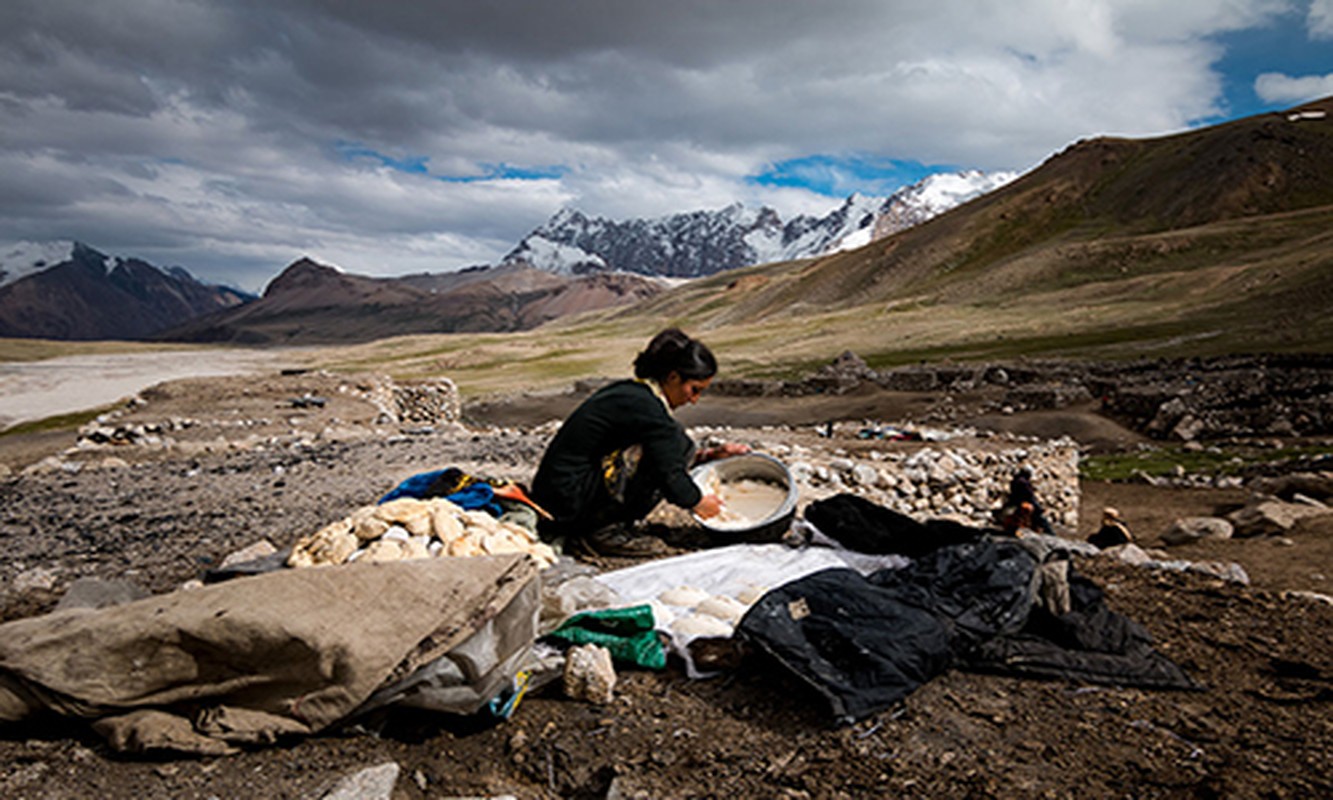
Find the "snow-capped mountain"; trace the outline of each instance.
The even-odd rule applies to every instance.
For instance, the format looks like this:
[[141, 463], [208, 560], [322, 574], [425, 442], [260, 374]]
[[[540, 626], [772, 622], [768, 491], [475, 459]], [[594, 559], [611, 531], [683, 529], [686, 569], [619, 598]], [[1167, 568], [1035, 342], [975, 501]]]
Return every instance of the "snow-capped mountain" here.
[[[58, 241], [42, 242], [20, 241], [0, 248], [0, 288], [71, 260], [76, 248], [81, 247], [78, 243], [70, 241]], [[104, 257], [103, 266], [108, 273], [114, 266], [114, 261], [108, 257]]]
[[982, 195], [1000, 188], [1018, 177], [1018, 172], [985, 173], [973, 170], [964, 172], [933, 175], [892, 195], [882, 204], [870, 236], [863, 244], [924, 222], [931, 218]]
[[140, 339], [193, 317], [254, 299], [236, 290], [201, 283], [179, 266], [163, 270], [139, 259], [110, 257], [78, 242], [20, 243], [0, 247], [0, 336], [64, 339]]
[[767, 207], [752, 211], [737, 203], [717, 211], [695, 211], [650, 220], [636, 219], [617, 221], [585, 215], [574, 209], [563, 209], [526, 237], [503, 259], [504, 263], [522, 262], [558, 274], [580, 274], [604, 271], [623, 271], [667, 277], [697, 277], [748, 265], [809, 257], [855, 248], [921, 222], [1006, 184], [1018, 175], [1012, 172], [991, 173], [967, 172], [933, 175], [884, 199], [853, 194], [839, 207], [821, 218], [803, 214], [784, 223], [776, 211]]

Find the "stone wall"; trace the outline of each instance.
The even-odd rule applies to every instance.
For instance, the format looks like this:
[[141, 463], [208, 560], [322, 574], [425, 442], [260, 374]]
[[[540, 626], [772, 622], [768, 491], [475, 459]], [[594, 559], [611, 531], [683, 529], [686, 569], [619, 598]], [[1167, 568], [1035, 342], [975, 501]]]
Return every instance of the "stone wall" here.
[[1259, 436], [1274, 437], [1333, 434], [1333, 354], [1265, 354], [1203, 358], [1092, 362], [1033, 360], [997, 363], [919, 365], [880, 370], [869, 369], [863, 360], [848, 351], [801, 381], [722, 379], [714, 382], [714, 393], [741, 396], [845, 394], [868, 382], [890, 391], [941, 394], [979, 391], [996, 411], [1055, 409], [1096, 400], [1104, 413], [1153, 438], [1183, 441]]
[[410, 384], [399, 384], [387, 376], [376, 376], [363, 387], [366, 399], [374, 405], [386, 421], [424, 425], [433, 425], [458, 422], [461, 416], [461, 401], [456, 384], [449, 378], [441, 377]]
[[[1033, 470], [1033, 485], [1052, 525], [1076, 528], [1079, 514], [1078, 444], [1068, 439], [1051, 441], [995, 438], [978, 439], [962, 434], [941, 441], [852, 450], [838, 446], [837, 440], [812, 445], [786, 444], [781, 436], [765, 442], [762, 437], [749, 442], [758, 449], [782, 460], [794, 475], [800, 494], [799, 506], [843, 492], [854, 493], [883, 506], [918, 519], [948, 518], [974, 525], [992, 525], [994, 512], [1004, 504], [1010, 481], [1019, 468], [1026, 466]], [[710, 441], [725, 441], [737, 432], [716, 431]]]

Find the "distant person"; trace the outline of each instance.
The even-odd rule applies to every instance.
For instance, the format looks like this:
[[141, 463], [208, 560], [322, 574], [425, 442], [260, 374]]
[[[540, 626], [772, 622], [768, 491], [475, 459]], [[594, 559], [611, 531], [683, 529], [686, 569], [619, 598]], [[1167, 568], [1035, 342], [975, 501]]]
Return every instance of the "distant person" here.
[[1006, 500], [998, 515], [1000, 524], [1005, 533], [1013, 535], [1020, 529], [1027, 529], [1049, 534], [1053, 533], [1052, 527], [1045, 515], [1043, 506], [1038, 500], [1032, 483], [1033, 471], [1029, 466], [1023, 466], [1015, 474], [1011, 480]]
[[1134, 542], [1134, 538], [1128, 527], [1122, 519], [1119, 511], [1112, 507], [1106, 507], [1103, 511], [1101, 526], [1099, 530], [1089, 536], [1087, 541], [1101, 549], [1105, 549]]
[[662, 499], [707, 519], [719, 514], [722, 502], [716, 495], [703, 493], [688, 473], [693, 464], [749, 451], [744, 445], [730, 444], [700, 452], [673, 415], [674, 409], [697, 402], [717, 372], [716, 359], [707, 346], [674, 327], [658, 333], [633, 362], [635, 378], [617, 381], [595, 392], [570, 414], [547, 447], [532, 483], [531, 498], [554, 516], [539, 523], [538, 532], [545, 541], [596, 556], [645, 556], [663, 553], [668, 549], [662, 540], [645, 532], [642, 521]]

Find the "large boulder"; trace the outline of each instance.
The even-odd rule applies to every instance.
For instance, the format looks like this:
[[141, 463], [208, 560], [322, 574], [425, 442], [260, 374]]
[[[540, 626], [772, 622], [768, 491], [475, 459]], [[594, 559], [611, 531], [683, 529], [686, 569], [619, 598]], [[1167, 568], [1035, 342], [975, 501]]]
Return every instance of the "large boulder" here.
[[1203, 539], [1228, 539], [1232, 537], [1234, 530], [1232, 523], [1225, 519], [1214, 517], [1190, 517], [1177, 520], [1161, 537], [1162, 542], [1170, 546], [1186, 544]]
[[1228, 519], [1234, 527], [1234, 536], [1241, 538], [1268, 535], [1279, 535], [1289, 533], [1300, 520], [1309, 517], [1333, 513], [1333, 509], [1323, 508], [1309, 505], [1269, 500], [1250, 504], [1228, 515]]
[[1252, 491], [1292, 501], [1298, 494], [1326, 502], [1333, 497], [1333, 472], [1316, 472], [1294, 473], [1280, 476], [1255, 478], [1248, 486]]

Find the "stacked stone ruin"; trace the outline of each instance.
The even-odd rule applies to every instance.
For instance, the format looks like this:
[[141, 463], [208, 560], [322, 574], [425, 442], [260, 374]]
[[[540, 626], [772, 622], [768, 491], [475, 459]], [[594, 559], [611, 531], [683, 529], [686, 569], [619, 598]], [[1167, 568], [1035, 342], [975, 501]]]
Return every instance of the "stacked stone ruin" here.
[[[800, 505], [843, 492], [855, 493], [883, 506], [915, 518], [947, 518], [978, 526], [992, 525], [995, 512], [1004, 504], [1012, 477], [1024, 466], [1032, 470], [1034, 487], [1052, 525], [1076, 528], [1079, 508], [1079, 445], [1068, 439], [1050, 441], [1022, 438], [973, 439], [966, 431], [935, 433], [944, 440], [852, 453], [831, 443], [828, 448], [791, 445], [777, 441], [765, 442], [762, 432], [754, 444], [787, 463], [800, 492]], [[713, 441], [727, 439], [728, 431], [709, 429], [694, 432]]]
[[[1333, 356], [1268, 354], [1186, 359], [1143, 359], [1118, 362], [1076, 362], [1033, 360], [986, 364], [933, 364], [874, 370], [853, 353], [847, 352], [802, 380], [721, 379], [715, 382], [713, 392], [741, 396], [793, 396], [847, 393], [868, 382], [891, 391], [940, 393], [943, 406], [949, 393], [992, 389], [994, 411], [1043, 410], [1096, 401], [1102, 412], [1155, 439], [1189, 441], [1236, 437], [1318, 435], [1333, 434]], [[932, 418], [947, 420], [947, 410], [940, 410]]]
[[461, 416], [461, 402], [456, 384], [450, 378], [440, 377], [409, 384], [398, 384], [391, 378], [382, 375], [373, 377], [363, 388], [364, 398], [377, 409], [383, 421], [422, 425], [434, 425], [457, 422]]

